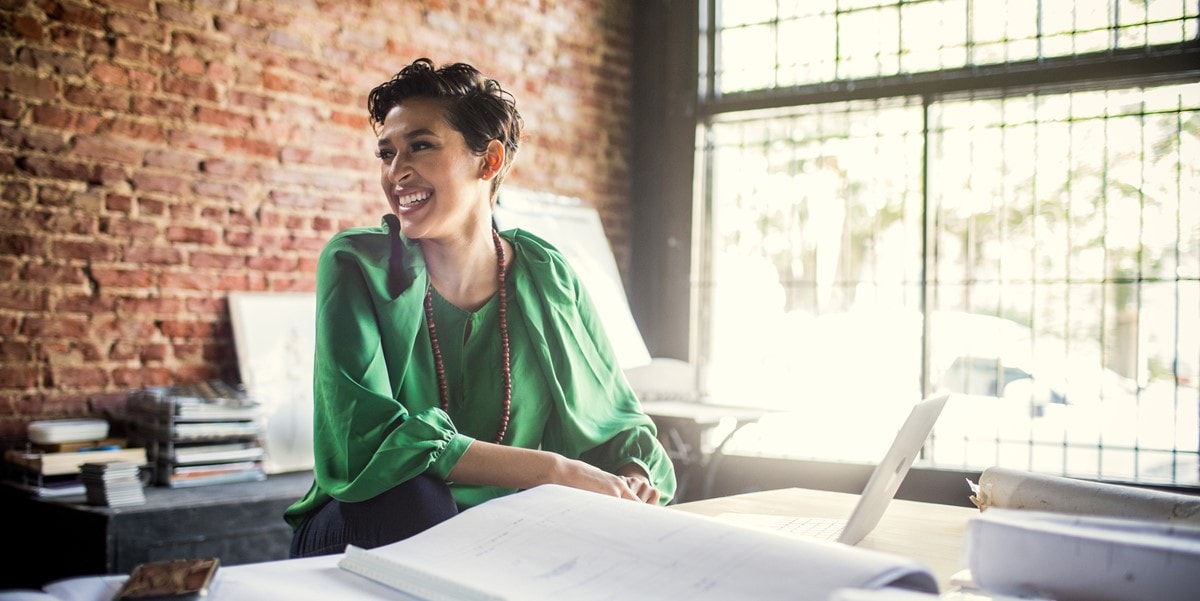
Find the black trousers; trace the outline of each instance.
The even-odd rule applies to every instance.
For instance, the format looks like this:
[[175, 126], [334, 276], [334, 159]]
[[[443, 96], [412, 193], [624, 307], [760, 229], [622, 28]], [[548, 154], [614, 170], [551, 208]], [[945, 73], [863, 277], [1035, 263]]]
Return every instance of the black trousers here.
[[348, 543], [365, 549], [381, 546], [407, 538], [456, 515], [458, 511], [448, 485], [440, 479], [429, 475], [419, 475], [371, 499], [354, 503], [348, 503], [332, 500], [307, 516], [294, 532], [290, 553], [293, 558], [343, 553]]

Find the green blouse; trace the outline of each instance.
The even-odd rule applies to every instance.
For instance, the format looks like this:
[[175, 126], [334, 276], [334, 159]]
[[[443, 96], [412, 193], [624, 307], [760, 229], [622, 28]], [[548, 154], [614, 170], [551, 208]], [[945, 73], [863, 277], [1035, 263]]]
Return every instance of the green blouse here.
[[[364, 501], [420, 473], [430, 473], [445, 479], [474, 439], [494, 441], [501, 420], [501, 359], [496, 297], [475, 313], [465, 313], [434, 294], [434, 316], [446, 374], [450, 412], [440, 409], [438, 385], [423, 306], [428, 280], [419, 246], [385, 225], [373, 228], [353, 228], [333, 236], [318, 262], [316, 347], [314, 369], [314, 484], [307, 494], [286, 510], [285, 519], [294, 526], [307, 514], [333, 498], [348, 502]], [[503, 444], [554, 452], [612, 472], [631, 462], [642, 467], [667, 504], [676, 489], [673, 467], [621, 371], [589, 296], [563, 256], [547, 242], [519, 229], [502, 233], [515, 250], [508, 278], [508, 321], [513, 391], [508, 432]], [[463, 509], [514, 491], [506, 489], [449, 483], [455, 500]]]

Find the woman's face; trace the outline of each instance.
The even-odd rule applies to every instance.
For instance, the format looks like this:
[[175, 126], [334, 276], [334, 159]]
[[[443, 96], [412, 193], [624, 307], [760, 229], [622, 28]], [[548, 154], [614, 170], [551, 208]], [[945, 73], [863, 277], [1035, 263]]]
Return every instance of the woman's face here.
[[471, 235], [481, 227], [490, 228], [491, 212], [489, 178], [485, 178], [485, 158], [471, 151], [460, 132], [451, 127], [444, 117], [441, 105], [433, 100], [413, 99], [391, 108], [379, 131], [378, 150], [382, 188], [393, 212], [399, 218], [402, 230], [409, 239], [432, 239]]

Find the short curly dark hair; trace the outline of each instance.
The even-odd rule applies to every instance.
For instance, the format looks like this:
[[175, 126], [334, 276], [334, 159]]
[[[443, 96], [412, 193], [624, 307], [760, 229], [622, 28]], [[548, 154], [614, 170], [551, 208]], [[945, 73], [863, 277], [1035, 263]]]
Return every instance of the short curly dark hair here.
[[432, 99], [443, 103], [446, 118], [451, 127], [460, 132], [471, 150], [483, 154], [491, 140], [498, 140], [505, 148], [504, 164], [493, 181], [492, 197], [495, 201], [500, 183], [509, 170], [517, 152], [524, 122], [516, 107], [515, 98], [501, 87], [497, 81], [486, 77], [474, 67], [465, 63], [454, 63], [437, 68], [429, 58], [419, 58], [399, 71], [394, 77], [371, 90], [367, 100], [367, 107], [373, 127], [377, 130], [392, 109], [409, 99]]

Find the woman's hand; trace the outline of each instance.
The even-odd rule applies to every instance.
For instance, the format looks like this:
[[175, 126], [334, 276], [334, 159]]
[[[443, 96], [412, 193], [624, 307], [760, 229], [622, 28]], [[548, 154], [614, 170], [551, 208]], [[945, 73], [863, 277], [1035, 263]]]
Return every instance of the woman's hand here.
[[631, 486], [630, 478], [609, 473], [582, 461], [563, 458], [559, 455], [553, 474], [550, 478], [550, 482], [562, 485], [631, 500], [642, 500]]
[[521, 489], [526, 489], [543, 484], [557, 484], [636, 501], [657, 502], [659, 495], [650, 484], [645, 472], [635, 464], [624, 465], [617, 474], [609, 473], [582, 461], [570, 459], [551, 452], [498, 445], [474, 440], [446, 478], [459, 483]]
[[661, 493], [651, 484], [647, 475], [643, 469], [636, 464], [631, 463], [624, 466], [618, 470], [618, 474], [625, 480], [626, 484], [633, 492], [637, 497], [641, 501], [648, 504], [658, 504], [660, 499]]

